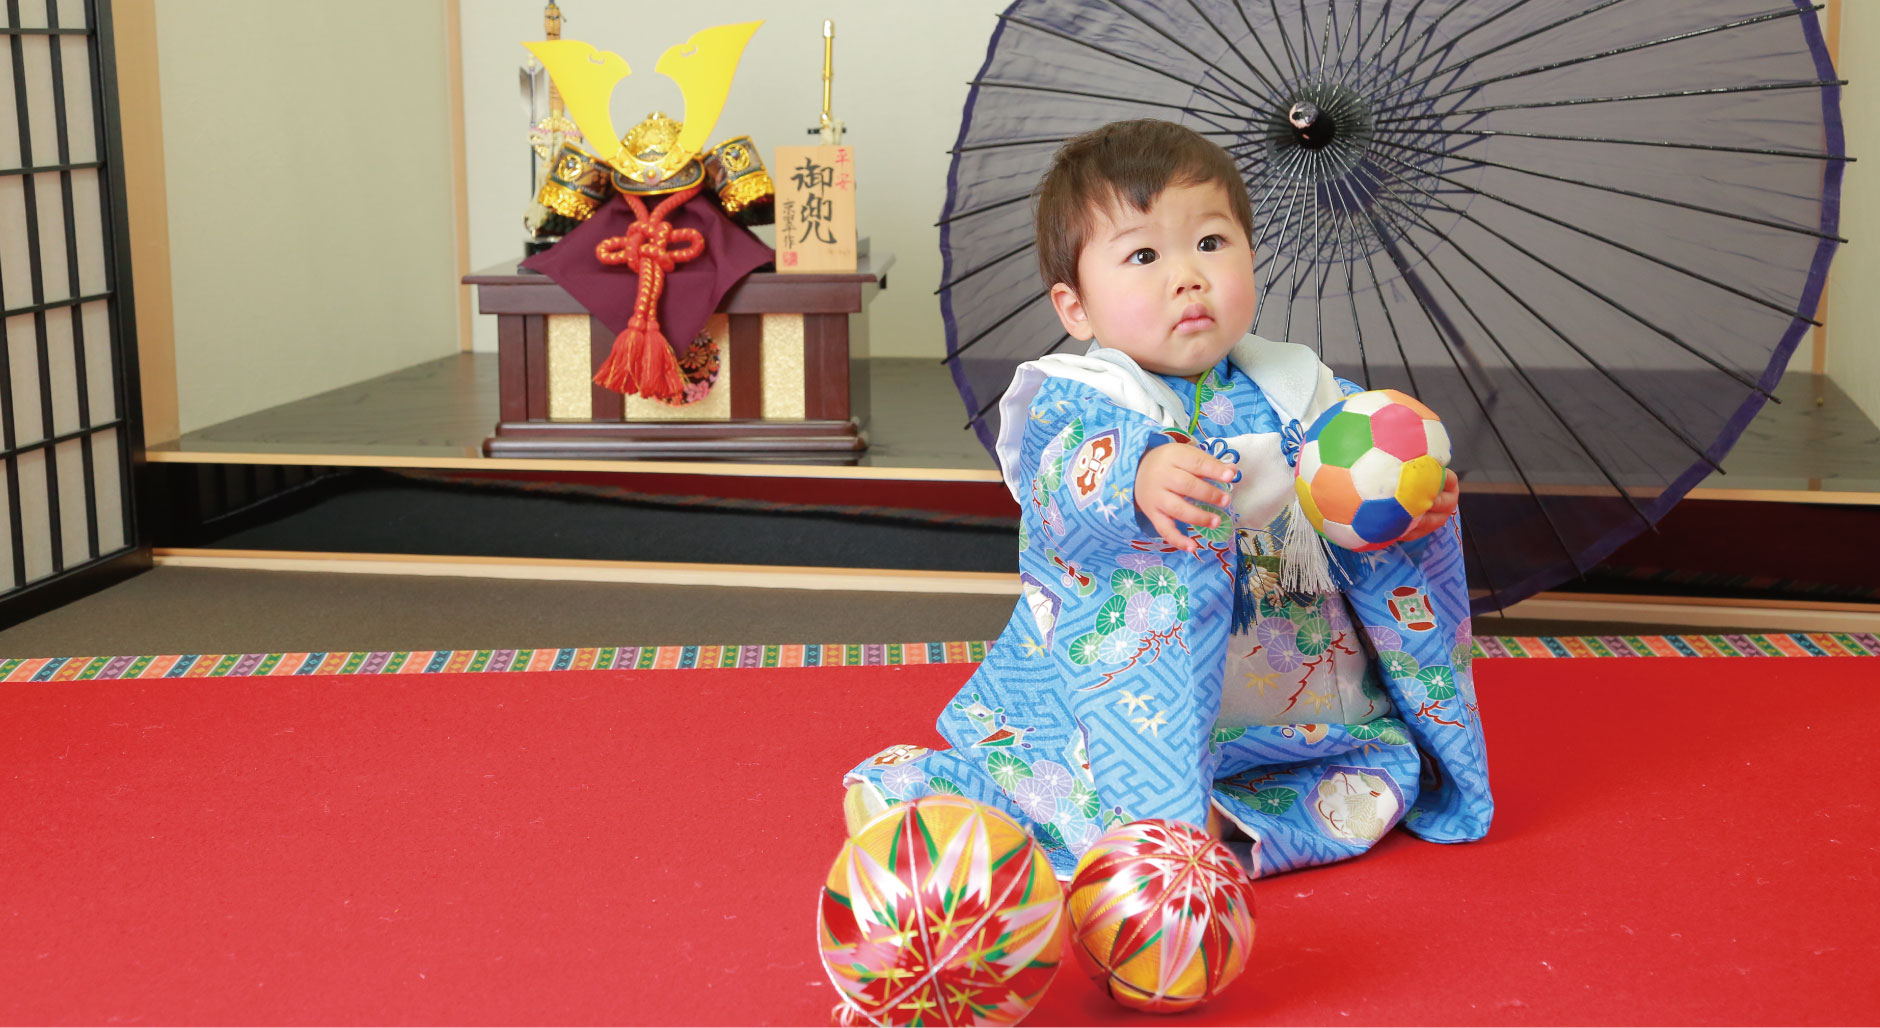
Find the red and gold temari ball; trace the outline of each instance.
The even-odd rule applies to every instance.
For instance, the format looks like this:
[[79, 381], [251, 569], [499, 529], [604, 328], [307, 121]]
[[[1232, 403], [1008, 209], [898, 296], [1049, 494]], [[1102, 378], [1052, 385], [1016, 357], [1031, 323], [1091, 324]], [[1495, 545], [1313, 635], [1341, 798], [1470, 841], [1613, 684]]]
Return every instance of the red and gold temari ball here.
[[1213, 998], [1244, 970], [1255, 932], [1252, 883], [1228, 850], [1206, 831], [1181, 822], [1144, 819], [1110, 829], [1084, 854], [1071, 880], [1069, 908], [1073, 946], [1092, 977], [1122, 1005], [1154, 1014], [1187, 1011]]
[[1013, 1025], [1034, 1009], [1057, 971], [1066, 935], [1063, 892], [1044, 853], [1023, 828], [999, 811], [956, 795], [934, 794], [892, 807], [867, 822], [844, 844], [827, 879], [820, 904], [819, 927], [822, 961], [840, 996], [837, 1021], [884, 1025]]
[[1421, 402], [1395, 389], [1358, 392], [1327, 408], [1306, 431], [1296, 467], [1295, 485], [1302, 510], [1315, 529], [1338, 546], [1355, 551], [1377, 550], [1397, 542], [1441, 494], [1451, 453], [1449, 439], [1440, 418]]

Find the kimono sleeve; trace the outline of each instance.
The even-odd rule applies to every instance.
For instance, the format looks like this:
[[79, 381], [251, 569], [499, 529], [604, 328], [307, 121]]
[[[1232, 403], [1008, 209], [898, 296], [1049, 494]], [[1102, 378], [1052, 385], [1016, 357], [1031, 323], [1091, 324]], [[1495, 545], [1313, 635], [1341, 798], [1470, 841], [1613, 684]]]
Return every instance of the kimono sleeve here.
[[1482, 724], [1472, 676], [1472, 640], [1459, 516], [1452, 516], [1450, 524], [1422, 539], [1365, 555], [1341, 551], [1337, 558], [1351, 579], [1345, 593], [1374, 647], [1381, 679], [1422, 758], [1422, 789], [1404, 823], [1411, 832], [1433, 842], [1458, 842], [1479, 839], [1487, 832], [1493, 813]]
[[[1483, 730], [1472, 677], [1473, 646], [1460, 513], [1444, 527], [1420, 539], [1367, 554], [1335, 551], [1347, 579], [1346, 596], [1375, 649], [1380, 676], [1421, 755], [1423, 779], [1419, 797], [1403, 823], [1408, 830], [1429, 841], [1458, 842], [1479, 839], [1487, 832], [1493, 813]], [[1339, 389], [1347, 396], [1363, 389], [1354, 383], [1338, 378]]]
[[1154, 447], [1174, 441], [1154, 419], [1122, 407], [1091, 388], [1067, 379], [1049, 379], [1032, 399], [1022, 453], [1022, 498], [1028, 518], [1051, 546], [1071, 557], [1121, 549], [1134, 540], [1157, 538], [1157, 532], [1136, 506], [1134, 491], [1136, 475], [1144, 455]]

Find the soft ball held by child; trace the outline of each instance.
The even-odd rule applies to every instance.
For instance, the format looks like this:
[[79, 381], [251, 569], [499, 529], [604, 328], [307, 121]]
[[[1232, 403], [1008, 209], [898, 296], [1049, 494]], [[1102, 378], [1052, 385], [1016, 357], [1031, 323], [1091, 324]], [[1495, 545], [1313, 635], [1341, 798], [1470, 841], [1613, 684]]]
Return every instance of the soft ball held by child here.
[[1305, 432], [1296, 468], [1295, 486], [1303, 513], [1319, 534], [1342, 548], [1359, 552], [1383, 549], [1401, 540], [1443, 492], [1450, 455], [1449, 438], [1440, 418], [1424, 404], [1396, 389], [1358, 392], [1327, 408]]

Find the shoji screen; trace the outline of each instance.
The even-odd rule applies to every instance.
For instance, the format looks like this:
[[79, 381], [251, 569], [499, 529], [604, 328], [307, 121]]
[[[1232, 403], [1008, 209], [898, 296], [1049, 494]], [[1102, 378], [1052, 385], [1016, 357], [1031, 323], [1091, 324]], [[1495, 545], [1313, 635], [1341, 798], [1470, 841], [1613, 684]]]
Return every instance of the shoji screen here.
[[135, 434], [127, 409], [129, 309], [120, 289], [118, 192], [106, 121], [115, 77], [109, 69], [109, 40], [100, 37], [98, 0], [5, 0], [0, 32], [0, 302], [4, 307], [4, 347], [0, 349], [0, 505], [0, 595], [104, 561], [135, 546], [130, 470]]

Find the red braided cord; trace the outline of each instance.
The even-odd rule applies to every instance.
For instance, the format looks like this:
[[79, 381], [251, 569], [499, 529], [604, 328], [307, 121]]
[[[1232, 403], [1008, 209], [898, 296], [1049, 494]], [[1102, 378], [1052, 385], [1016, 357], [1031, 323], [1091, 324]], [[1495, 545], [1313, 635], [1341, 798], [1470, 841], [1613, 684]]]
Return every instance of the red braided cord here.
[[[671, 383], [677, 375], [669, 344], [659, 332], [657, 307], [666, 274], [703, 254], [706, 242], [696, 229], [674, 227], [664, 219], [678, 207], [698, 194], [701, 185], [667, 196], [650, 214], [639, 197], [625, 193], [625, 200], [637, 218], [624, 236], [606, 238], [596, 248], [597, 259], [610, 266], [625, 264], [639, 277], [634, 313], [627, 328], [616, 341], [614, 351], [595, 377], [599, 383], [624, 392], [621, 382], [629, 383], [638, 394], [673, 399]], [[673, 241], [690, 244], [680, 249], [669, 248]], [[648, 352], [649, 346], [665, 351], [664, 355]], [[645, 372], [630, 371], [636, 364]], [[631, 351], [640, 351], [637, 358], [632, 358]], [[657, 372], [645, 362], [650, 358]]]

